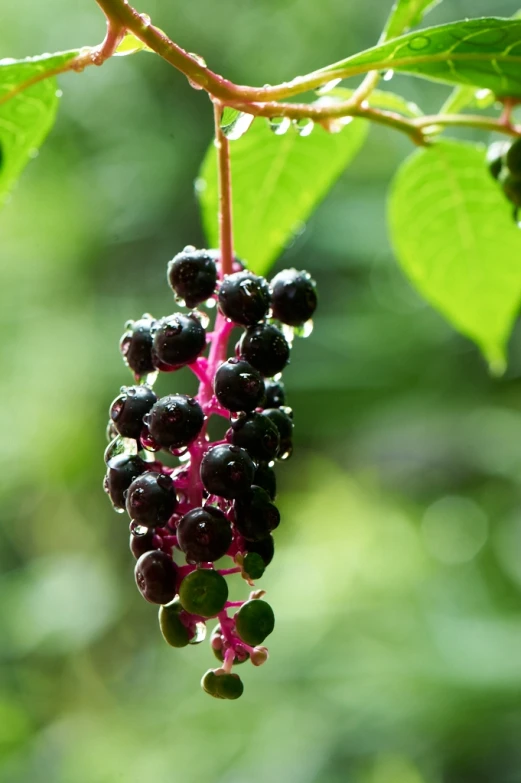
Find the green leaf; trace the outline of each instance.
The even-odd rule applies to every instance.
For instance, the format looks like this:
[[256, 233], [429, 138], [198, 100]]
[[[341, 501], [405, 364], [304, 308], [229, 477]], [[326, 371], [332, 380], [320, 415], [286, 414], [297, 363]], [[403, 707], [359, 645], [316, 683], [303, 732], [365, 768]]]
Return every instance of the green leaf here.
[[486, 89], [477, 89], [474, 87], [461, 86], [454, 89], [446, 101], [440, 109], [439, 113], [444, 114], [457, 113], [466, 108], [473, 108], [484, 109], [494, 104], [495, 100], [494, 93]]
[[382, 35], [381, 40], [386, 40], [394, 38], [416, 25], [420, 23], [424, 15], [441, 2], [441, 0], [396, 0], [390, 14]]
[[[369, 106], [399, 113], [407, 117], [419, 117], [424, 114], [419, 107], [414, 103], [395, 93], [381, 90], [373, 90], [365, 100]], [[327, 99], [331, 98], [341, 101], [348, 101], [353, 95], [356, 90], [340, 87], [336, 87], [321, 91], [317, 91], [319, 95], [323, 96], [316, 103], [324, 106]]]
[[429, 28], [403, 36], [368, 50], [328, 67], [327, 72], [344, 71], [343, 77], [357, 75], [372, 70], [391, 69], [421, 77], [453, 84], [469, 85], [489, 89], [499, 96], [521, 97], [521, 20], [490, 18], [469, 20]]
[[505, 369], [505, 348], [521, 299], [521, 232], [512, 219], [512, 209], [486, 168], [484, 147], [455, 141], [440, 141], [431, 147], [418, 150], [401, 167], [392, 186], [389, 202], [389, 216], [391, 236], [396, 255], [404, 271], [424, 297], [459, 330], [477, 343], [496, 373]]
[[50, 77], [32, 84], [31, 80], [35, 79], [44, 72], [57, 70], [78, 54], [77, 50], [58, 54], [29, 58], [18, 61], [5, 59], [0, 61], [0, 204], [4, 201], [8, 192], [29, 160], [33, 157], [54, 123], [59, 98], [55, 77]]
[[[338, 134], [329, 134], [320, 126], [316, 127], [311, 135], [304, 138], [292, 127], [283, 135], [277, 135], [271, 131], [268, 122], [258, 117], [245, 135], [230, 144], [232, 171], [235, 251], [250, 269], [260, 274], [265, 273], [287, 243], [307, 219], [360, 148], [369, 128], [364, 120], [354, 119]], [[218, 181], [215, 146], [211, 144], [202, 165], [196, 185], [201, 204], [203, 223], [209, 245], [215, 247], [218, 243]]]

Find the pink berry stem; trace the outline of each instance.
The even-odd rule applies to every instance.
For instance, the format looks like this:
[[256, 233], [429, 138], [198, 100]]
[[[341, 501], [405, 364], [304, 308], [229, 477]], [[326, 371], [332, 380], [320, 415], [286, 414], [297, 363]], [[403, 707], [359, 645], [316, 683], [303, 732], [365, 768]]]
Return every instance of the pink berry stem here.
[[[242, 601], [227, 601], [225, 604], [225, 608], [240, 607], [242, 606], [244, 602]], [[220, 571], [221, 574], [223, 574], [223, 571]], [[231, 572], [234, 569], [230, 569]]]
[[[242, 569], [239, 567], [231, 567], [233, 568], [223, 569], [219, 569], [219, 573], [224, 576], [233, 574], [238, 573], [240, 573]], [[237, 603], [227, 603], [226, 606], [238, 605], [242, 605], [242, 601]]]
[[223, 665], [222, 668], [223, 671], [229, 674], [231, 672], [234, 660], [235, 660], [235, 651], [233, 647], [231, 647], [225, 652]]

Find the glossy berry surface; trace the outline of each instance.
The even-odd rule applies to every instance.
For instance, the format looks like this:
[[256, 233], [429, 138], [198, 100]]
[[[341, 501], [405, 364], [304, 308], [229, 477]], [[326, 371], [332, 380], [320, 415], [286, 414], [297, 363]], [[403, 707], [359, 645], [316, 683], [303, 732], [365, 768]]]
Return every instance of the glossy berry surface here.
[[168, 281], [175, 294], [186, 303], [186, 307], [193, 308], [210, 298], [214, 293], [217, 281], [217, 269], [212, 251], [200, 250], [188, 246], [168, 263], [167, 274]]
[[273, 317], [283, 323], [293, 326], [300, 326], [311, 318], [317, 306], [316, 284], [307, 272], [294, 269], [286, 269], [275, 276], [271, 282]]
[[169, 475], [155, 472], [146, 472], [134, 480], [128, 490], [126, 498], [126, 509], [131, 519], [146, 527], [162, 526], [166, 524], [176, 508], [177, 500], [174, 484]]
[[239, 354], [264, 376], [271, 377], [281, 372], [289, 362], [290, 352], [290, 347], [281, 331], [275, 326], [271, 324], [260, 324], [247, 330], [238, 344]]
[[265, 383], [265, 395], [263, 403], [263, 408], [277, 408], [285, 405], [286, 398], [284, 384], [279, 381], [273, 381], [267, 380]]
[[259, 541], [266, 537], [279, 525], [280, 519], [279, 511], [271, 501], [268, 494], [260, 487], [254, 485], [247, 493], [236, 499], [234, 504], [235, 520], [235, 527], [246, 540]]
[[225, 515], [217, 508], [210, 506], [203, 508], [197, 508], [193, 509], [183, 516], [179, 522], [176, 530], [179, 547], [184, 553], [188, 561], [197, 562], [212, 562], [224, 556], [232, 543], [232, 532], [230, 524]]
[[242, 640], [251, 646], [256, 646], [262, 643], [265, 639], [274, 629], [275, 623], [275, 619], [273, 611], [270, 605], [266, 602], [260, 599], [254, 599], [246, 602], [241, 606], [235, 616], [236, 630]]
[[245, 326], [253, 325], [265, 317], [270, 307], [270, 291], [267, 281], [263, 278], [246, 271], [241, 271], [226, 276], [221, 285], [218, 296], [219, 307], [225, 316], [235, 323]]
[[241, 416], [235, 420], [227, 434], [227, 439], [234, 445], [246, 450], [253, 459], [268, 461], [274, 459], [279, 452], [280, 442], [279, 432], [276, 426], [269, 418], [257, 413], [250, 413]]
[[127, 326], [127, 329], [121, 338], [120, 343], [120, 350], [127, 365], [134, 372], [137, 377], [141, 377], [155, 371], [152, 354], [152, 346], [153, 342], [152, 331], [156, 321], [149, 314], [145, 314], [137, 321], [130, 321]]
[[178, 598], [171, 603], [165, 606], [160, 607], [158, 615], [159, 624], [162, 635], [164, 639], [171, 647], [180, 648], [187, 646], [190, 641], [190, 634], [188, 629], [181, 619], [183, 610]]
[[104, 481], [104, 488], [111, 500], [114, 507], [118, 509], [125, 509], [125, 494], [134, 480], [147, 470], [147, 465], [139, 456], [132, 456], [120, 455], [113, 458], [109, 461], [107, 472]]
[[121, 393], [112, 403], [110, 409], [110, 417], [118, 433], [124, 437], [138, 439], [144, 426], [143, 421], [144, 416], [148, 413], [158, 398], [149, 386], [143, 385], [137, 386], [122, 387]]
[[199, 403], [193, 398], [186, 395], [176, 395], [164, 396], [156, 402], [150, 411], [146, 421], [150, 434], [155, 442], [165, 449], [177, 449], [189, 445], [199, 434], [204, 422], [204, 413]]
[[241, 359], [229, 359], [220, 366], [215, 375], [214, 390], [216, 396], [221, 405], [231, 411], [251, 411], [260, 405], [264, 397], [264, 384], [261, 374], [246, 361]]
[[245, 545], [247, 552], [259, 554], [262, 558], [266, 567], [270, 564], [274, 555], [274, 541], [273, 536], [269, 535], [267, 537], [259, 541], [255, 541], [245, 540]]
[[223, 609], [228, 597], [228, 585], [223, 576], [213, 569], [197, 569], [186, 576], [181, 583], [179, 590], [179, 598], [182, 606], [187, 612], [207, 618], [214, 617]]
[[200, 471], [201, 479], [206, 490], [211, 494], [226, 498], [234, 498], [247, 491], [252, 484], [255, 468], [253, 461], [245, 450], [233, 445], [222, 444], [209, 449], [202, 459]]
[[259, 486], [267, 492], [271, 500], [275, 499], [277, 491], [276, 474], [273, 468], [264, 462], [259, 462], [257, 465], [252, 483]]
[[206, 342], [206, 333], [199, 319], [193, 314], [188, 315], [177, 313], [163, 318], [158, 322], [153, 334], [153, 348], [154, 354], [162, 364], [171, 367], [178, 367], [193, 362], [205, 348]]
[[272, 408], [263, 410], [262, 415], [268, 418], [278, 429], [280, 440], [280, 446], [278, 456], [279, 459], [287, 458], [291, 455], [293, 447], [292, 443], [293, 433], [293, 422], [289, 408]]
[[147, 552], [152, 551], [157, 548], [154, 543], [154, 538], [155, 538], [153, 530], [150, 530], [141, 535], [134, 533], [130, 534], [129, 546], [133, 556], [137, 559]]
[[148, 602], [159, 604], [167, 604], [172, 601], [176, 593], [177, 569], [171, 557], [160, 550], [156, 550], [144, 554], [140, 557], [135, 566], [135, 578], [139, 591]]

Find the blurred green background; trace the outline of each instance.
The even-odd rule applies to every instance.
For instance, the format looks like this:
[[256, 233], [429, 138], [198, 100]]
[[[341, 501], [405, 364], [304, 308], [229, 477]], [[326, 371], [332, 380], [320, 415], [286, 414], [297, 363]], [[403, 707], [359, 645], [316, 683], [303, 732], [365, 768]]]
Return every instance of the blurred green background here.
[[[261, 583], [277, 613], [277, 628], [269, 642], [271, 658], [264, 668], [244, 667], [245, 696], [237, 703], [214, 701], [199, 690], [199, 677], [214, 661], [207, 644], [174, 652], [161, 641], [154, 607], [143, 603], [134, 586], [126, 519], [113, 513], [101, 488], [108, 404], [131, 377], [119, 358], [118, 341], [124, 322], [148, 310], [157, 316], [173, 311], [173, 301], [165, 280], [165, 262], [187, 243], [204, 244], [192, 184], [212, 132], [209, 102], [159, 58], [143, 53], [60, 79], [64, 93], [57, 124], [37, 159], [31, 163], [0, 217], [0, 279], [2, 439], [0, 485], [0, 780], [4, 783], [216, 782], [355, 783], [520, 783], [521, 769], [521, 328], [513, 334], [507, 376], [493, 381], [473, 345], [458, 335], [412, 291], [395, 264], [385, 230], [385, 192], [394, 170], [411, 149], [407, 139], [375, 127], [364, 150], [277, 265], [309, 268], [318, 282], [321, 298], [312, 338], [296, 343], [286, 382], [297, 425], [295, 457], [278, 469], [283, 523], [276, 534], [277, 556]], [[139, 6], [186, 48], [204, 55], [211, 67], [242, 83], [273, 83], [320, 66], [375, 42], [391, 0], [326, 0], [195, 0], [185, 3], [150, 0]], [[4, 0], [0, 17], [0, 55], [15, 57], [97, 43], [105, 24], [94, 0]], [[429, 23], [480, 15], [512, 15], [518, 4], [510, 0], [450, 0], [435, 9]], [[399, 77], [389, 84], [431, 112], [448, 92], [445, 88]], [[190, 390], [193, 382], [182, 374], [163, 383], [161, 390]]]

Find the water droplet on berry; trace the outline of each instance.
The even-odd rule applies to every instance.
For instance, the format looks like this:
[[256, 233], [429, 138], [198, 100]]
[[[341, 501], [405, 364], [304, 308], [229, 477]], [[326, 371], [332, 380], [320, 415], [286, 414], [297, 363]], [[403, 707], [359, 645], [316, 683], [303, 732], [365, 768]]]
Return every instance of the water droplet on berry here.
[[136, 456], [138, 453], [138, 449], [137, 442], [133, 439], [126, 438], [118, 436], [112, 440], [107, 447], [104, 453], [104, 457], [105, 463], [110, 467], [111, 460], [122, 455], [127, 456]]
[[141, 443], [144, 449], [152, 452], [159, 451], [161, 447], [152, 437], [147, 429], [144, 429], [140, 437]]
[[278, 459], [281, 460], [286, 460], [290, 458], [292, 454], [293, 450], [293, 446], [288, 446], [288, 447], [284, 453], [278, 455]]
[[116, 429], [112, 420], [109, 420], [106, 430], [106, 436], [107, 440], [109, 443], [118, 437], [118, 433]]
[[152, 388], [156, 381], [158, 377], [159, 373], [160, 372], [156, 370], [150, 373], [149, 373], [142, 378], [142, 382]]
[[306, 137], [310, 135], [314, 128], [314, 121], [308, 118], [304, 118], [295, 122], [295, 126], [297, 130], [298, 135], [302, 137]]
[[303, 324], [295, 327], [294, 328], [294, 332], [295, 336], [302, 338], [307, 338], [312, 334], [314, 325], [312, 319], [310, 319]]
[[127, 320], [124, 326], [125, 330], [129, 330], [133, 328], [135, 322], [132, 320]]
[[144, 526], [133, 520], [130, 522], [129, 529], [130, 533], [135, 536], [143, 536], [149, 533], [149, 529], [145, 526]]
[[183, 454], [178, 455], [179, 459], [179, 461], [183, 463], [191, 461], [190, 460], [190, 453], [188, 450], [184, 450]]
[[208, 309], [212, 309], [216, 307], [216, 303], [217, 303], [215, 298], [211, 298], [207, 300], [206, 299], [205, 305]]
[[194, 631], [194, 635], [189, 641], [190, 644], [197, 644], [202, 642], [205, 640], [207, 632], [207, 628], [205, 623], [200, 621], [195, 623], [192, 629]]
[[210, 322], [210, 318], [207, 313], [205, 313], [199, 310], [194, 310], [192, 314], [196, 315], [202, 326], [206, 329], [208, 326]]
[[226, 127], [223, 130], [224, 135], [231, 141], [240, 139], [249, 129], [254, 119], [254, 116], [243, 112], [240, 112], [235, 120]]
[[293, 344], [295, 333], [295, 328], [286, 324], [281, 324], [281, 330], [286, 340], [290, 346]]

